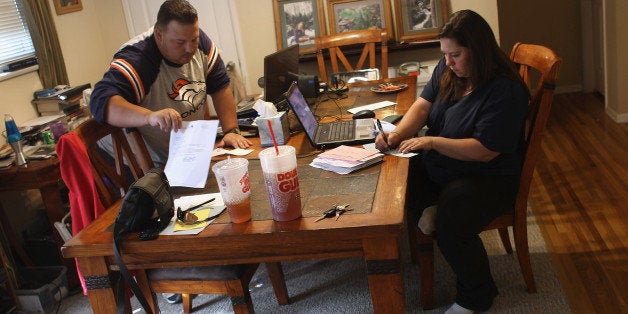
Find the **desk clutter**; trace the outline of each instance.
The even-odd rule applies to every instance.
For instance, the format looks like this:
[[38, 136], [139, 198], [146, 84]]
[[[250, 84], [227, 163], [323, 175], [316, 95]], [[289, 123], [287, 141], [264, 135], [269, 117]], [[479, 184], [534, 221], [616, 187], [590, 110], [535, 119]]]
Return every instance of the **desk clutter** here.
[[[70, 115], [61, 114], [55, 115], [46, 115], [24, 122], [18, 127], [16, 132], [11, 128], [6, 128], [12, 130], [12, 134], [7, 135], [4, 129], [2, 135], [7, 138], [9, 143], [0, 147], [0, 169], [4, 169], [10, 167], [14, 164], [22, 165], [29, 162], [27, 160], [38, 160], [50, 158], [56, 155], [55, 148], [55, 144], [62, 135], [72, 130], [86, 119], [89, 118], [89, 113], [85, 106], [81, 106], [78, 111]], [[15, 149], [16, 144], [19, 144], [19, 149], [24, 156], [24, 162], [21, 162], [21, 157], [16, 158]]]
[[46, 90], [39, 90], [34, 93], [34, 98], [31, 102], [35, 107], [41, 116], [48, 116], [63, 115], [70, 116], [78, 114], [82, 101], [86, 102], [83, 92], [91, 88], [91, 84], [87, 83], [76, 87], [72, 87], [64, 85], [58, 86], [52, 89]]

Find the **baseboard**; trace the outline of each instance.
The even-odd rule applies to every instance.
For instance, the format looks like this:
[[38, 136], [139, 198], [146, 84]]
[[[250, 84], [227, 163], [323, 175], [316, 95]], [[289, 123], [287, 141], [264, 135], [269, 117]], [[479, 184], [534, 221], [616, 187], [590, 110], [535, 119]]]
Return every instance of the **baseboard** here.
[[606, 105], [605, 110], [606, 114], [617, 123], [628, 123], [628, 113], [620, 113], [622, 114], [617, 113], [614, 109], [607, 106]]

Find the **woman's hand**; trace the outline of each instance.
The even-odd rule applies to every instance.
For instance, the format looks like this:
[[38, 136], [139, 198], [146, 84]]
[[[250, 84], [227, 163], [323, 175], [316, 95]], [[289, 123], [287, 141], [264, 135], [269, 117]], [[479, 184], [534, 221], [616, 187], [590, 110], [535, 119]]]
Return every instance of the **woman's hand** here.
[[376, 148], [381, 152], [385, 152], [389, 150], [390, 150], [390, 146], [388, 144], [384, 139], [384, 138], [380, 132], [376, 137], [374, 143]]
[[427, 136], [417, 137], [413, 138], [403, 141], [399, 144], [398, 151], [402, 153], [407, 153], [412, 151], [421, 150], [430, 150], [434, 149], [434, 143], [435, 137]]
[[384, 152], [388, 151], [388, 150], [396, 148], [402, 141], [402, 139], [401, 135], [397, 132], [393, 131], [394, 132], [386, 133], [385, 132], [387, 141], [385, 141], [383, 136], [380, 134], [378, 134], [375, 140], [375, 146], [379, 151]]

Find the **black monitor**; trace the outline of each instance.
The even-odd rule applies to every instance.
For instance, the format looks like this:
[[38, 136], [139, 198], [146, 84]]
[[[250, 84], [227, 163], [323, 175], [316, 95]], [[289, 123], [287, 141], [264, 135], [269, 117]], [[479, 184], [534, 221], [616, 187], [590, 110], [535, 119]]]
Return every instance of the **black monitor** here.
[[288, 89], [293, 81], [298, 80], [299, 62], [299, 45], [296, 44], [278, 51], [264, 57], [264, 101], [276, 103]]

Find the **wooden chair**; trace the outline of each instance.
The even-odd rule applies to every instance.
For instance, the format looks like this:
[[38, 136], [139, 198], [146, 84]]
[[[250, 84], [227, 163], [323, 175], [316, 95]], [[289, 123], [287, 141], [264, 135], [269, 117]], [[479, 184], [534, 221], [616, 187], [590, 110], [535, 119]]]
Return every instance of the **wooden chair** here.
[[[540, 152], [542, 135], [548, 119], [553, 99], [553, 94], [558, 76], [561, 59], [549, 48], [537, 45], [517, 43], [512, 49], [510, 57], [518, 66], [520, 74], [526, 83], [532, 95], [529, 105], [529, 111], [526, 121], [525, 140], [527, 144], [521, 176], [519, 189], [514, 206], [514, 214], [502, 215], [491, 222], [484, 230], [497, 229], [507, 254], [513, 253], [507, 227], [512, 226], [517, 256], [526, 285], [528, 293], [537, 293], [531, 265], [527, 235], [527, 201], [535, 166]], [[423, 234], [417, 226], [409, 226], [411, 245], [414, 260], [419, 262], [421, 287], [421, 300], [424, 309], [433, 309], [434, 257], [434, 251], [433, 236]], [[539, 72], [531, 75], [531, 72]]]
[[[94, 178], [103, 206], [108, 207], [120, 198], [128, 190], [130, 183], [126, 177], [129, 170], [134, 179], [140, 178], [149, 169], [154, 166], [141, 135], [136, 129], [128, 129], [126, 136], [123, 129], [101, 124], [91, 118], [73, 131], [81, 139], [87, 150], [94, 174]], [[230, 296], [235, 313], [250, 313], [254, 312], [252, 301], [248, 289], [249, 282], [260, 264], [251, 264], [157, 269], [142, 271], [136, 270], [136, 277], [141, 288], [149, 303], [153, 305], [153, 311], [158, 313], [158, 306], [153, 292], [159, 292], [182, 293], [184, 312], [188, 314], [191, 310], [191, 299], [190, 294], [226, 294]], [[284, 305], [289, 302], [282, 268], [280, 262], [265, 263], [279, 303]], [[96, 147], [96, 142], [110, 134], [113, 142], [115, 168], [110, 165]]]
[[[332, 71], [335, 73], [339, 72], [338, 60], [340, 60], [346, 71], [362, 70], [367, 57], [369, 57], [369, 68], [377, 68], [376, 63], [376, 54], [375, 43], [381, 43], [381, 59], [380, 78], [388, 78], [388, 46], [387, 48], [388, 36], [387, 31], [378, 29], [371, 29], [369, 30], [362, 30], [347, 32], [324, 36], [316, 37], [315, 44], [320, 76], [319, 80], [323, 82], [328, 82], [326, 63], [325, 65], [323, 50], [328, 49], [330, 58]], [[355, 46], [363, 44], [362, 52], [358, 61], [355, 67], [352, 66], [341, 49], [350, 48], [349, 46]]]

